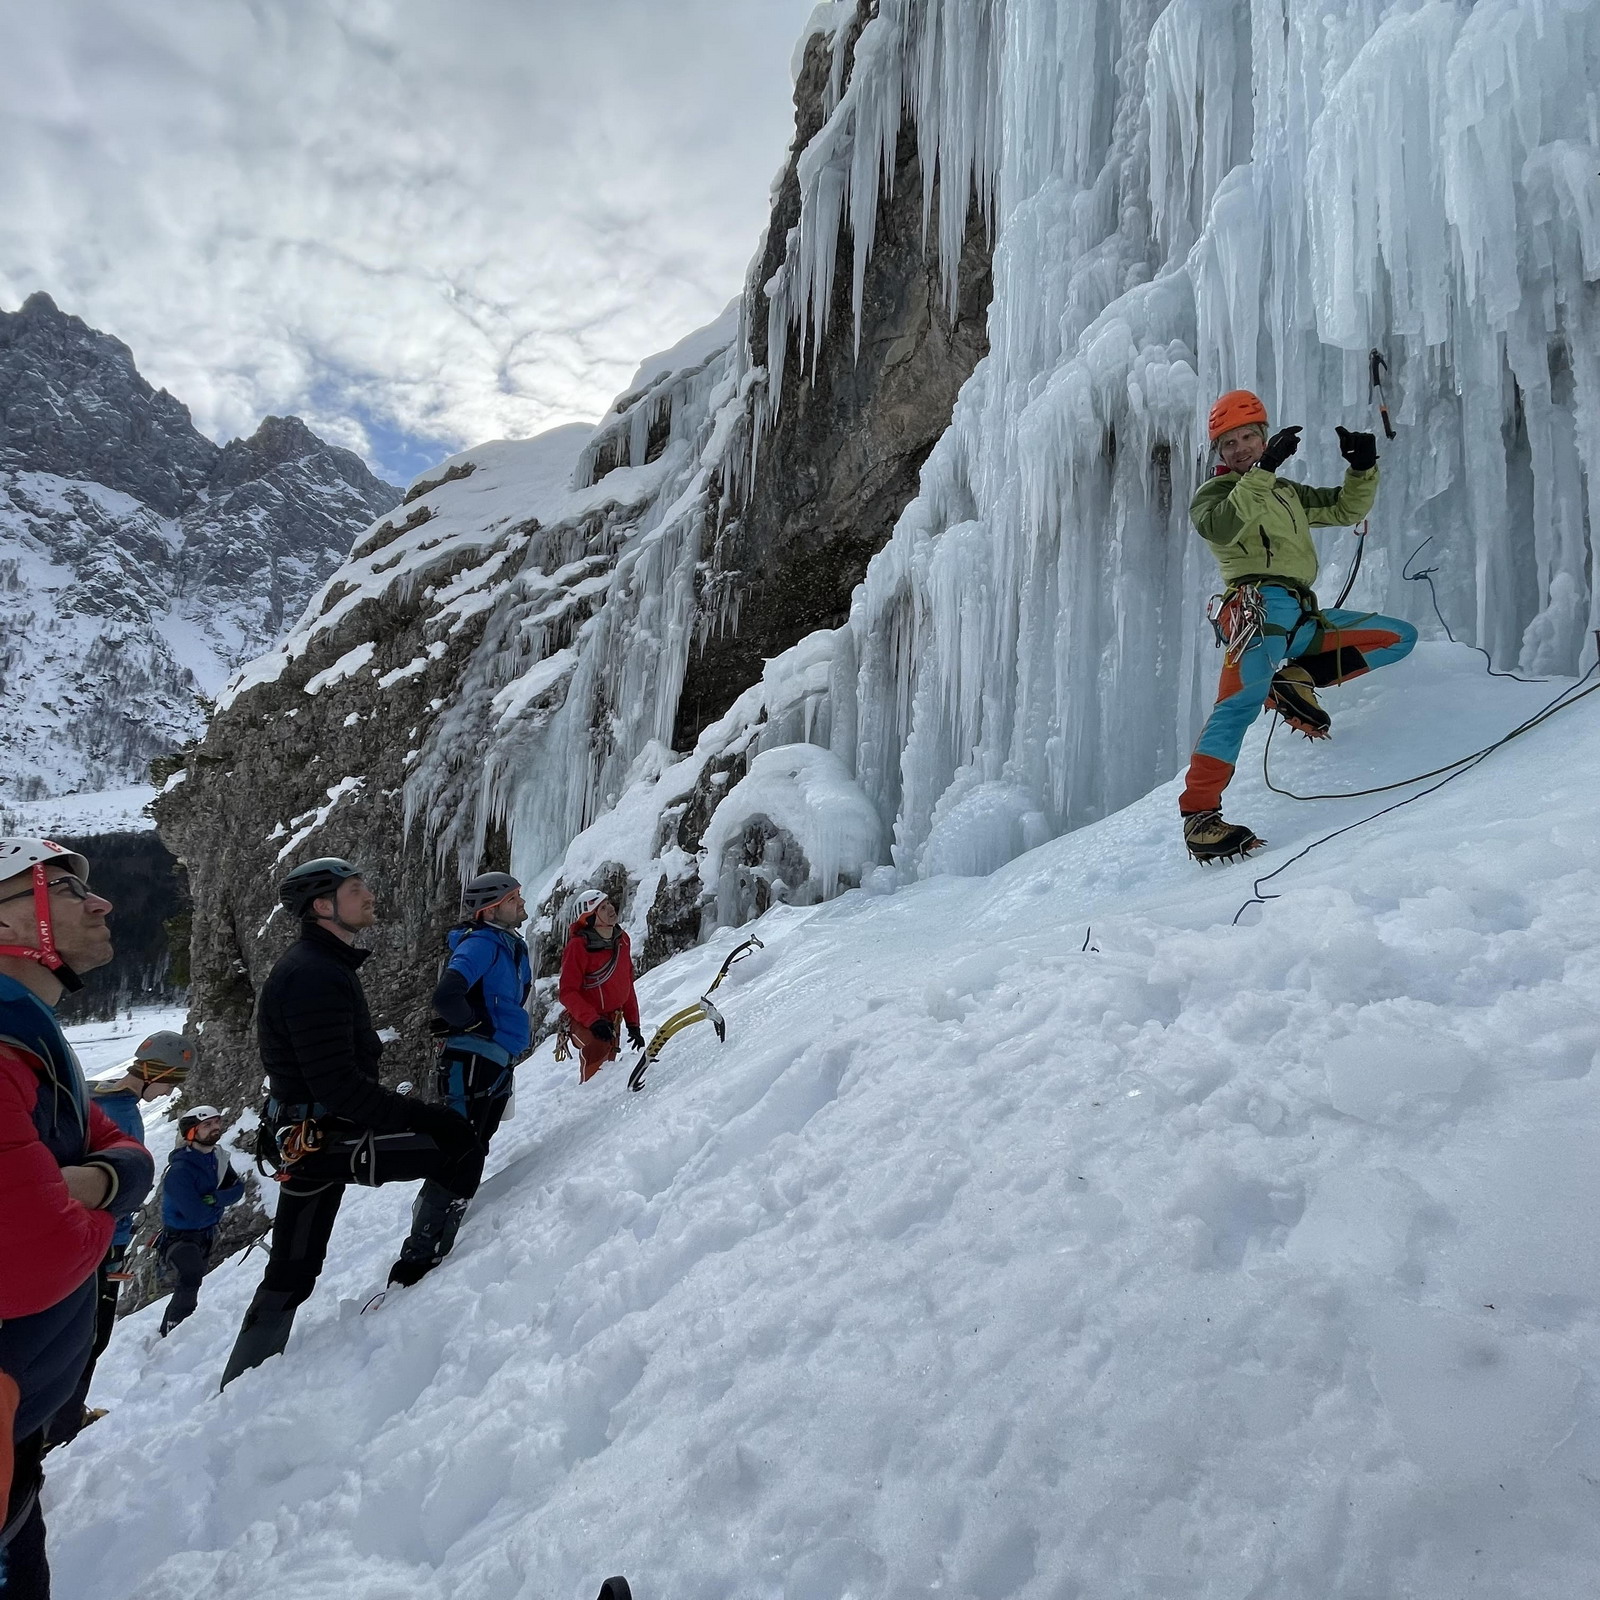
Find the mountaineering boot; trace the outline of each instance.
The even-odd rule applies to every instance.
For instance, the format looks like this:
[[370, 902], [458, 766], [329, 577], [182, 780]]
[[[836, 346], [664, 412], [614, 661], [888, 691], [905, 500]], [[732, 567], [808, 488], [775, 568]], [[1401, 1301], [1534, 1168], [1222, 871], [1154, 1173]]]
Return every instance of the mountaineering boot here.
[[1202, 864], [1239, 859], [1265, 846], [1265, 842], [1245, 826], [1226, 823], [1219, 809], [1185, 815], [1183, 819], [1184, 841], [1191, 857]]
[[1266, 704], [1269, 708], [1276, 711], [1289, 726], [1310, 739], [1324, 739], [1330, 737], [1331, 719], [1317, 700], [1312, 673], [1299, 662], [1289, 662], [1280, 667], [1273, 677]]
[[469, 1204], [430, 1179], [424, 1182], [413, 1209], [411, 1233], [402, 1245], [400, 1255], [392, 1267], [387, 1281], [391, 1285], [411, 1286], [440, 1263], [452, 1248]]
[[248, 1309], [223, 1374], [220, 1387], [225, 1388], [236, 1377], [282, 1352], [288, 1340], [297, 1307], [287, 1292], [263, 1289], [258, 1289]]

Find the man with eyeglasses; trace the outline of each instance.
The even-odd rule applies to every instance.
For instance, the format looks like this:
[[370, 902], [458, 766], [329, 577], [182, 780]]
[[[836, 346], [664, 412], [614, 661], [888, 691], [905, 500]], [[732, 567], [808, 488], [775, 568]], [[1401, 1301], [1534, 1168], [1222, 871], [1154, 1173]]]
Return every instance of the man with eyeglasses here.
[[74, 1391], [94, 1341], [98, 1267], [110, 1247], [118, 1220], [135, 1212], [151, 1187], [154, 1169], [149, 1153], [92, 1103], [79, 1063], [52, 1010], [64, 993], [82, 986], [79, 975], [111, 960], [110, 902], [88, 889], [88, 860], [45, 839], [0, 838], [0, 1501], [5, 1508], [0, 1537], [0, 1590], [8, 1600], [36, 1600], [50, 1592], [39, 1496], [45, 1427]]

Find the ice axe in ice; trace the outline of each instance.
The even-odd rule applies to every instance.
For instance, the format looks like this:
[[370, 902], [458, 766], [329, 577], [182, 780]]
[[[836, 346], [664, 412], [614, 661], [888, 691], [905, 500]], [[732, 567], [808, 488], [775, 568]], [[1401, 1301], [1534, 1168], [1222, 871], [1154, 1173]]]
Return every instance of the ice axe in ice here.
[[1383, 377], [1388, 370], [1388, 363], [1380, 350], [1374, 346], [1369, 352], [1369, 400], [1375, 394], [1386, 440], [1393, 441], [1397, 436], [1386, 402]]
[[643, 1050], [628, 1079], [629, 1090], [636, 1092], [642, 1089], [646, 1072], [670, 1039], [683, 1030], [702, 1021], [711, 1021], [720, 1043], [726, 1040], [726, 1021], [709, 998], [722, 982], [733, 965], [755, 951], [764, 948], [762, 941], [752, 936], [729, 952], [707, 990], [697, 1001], [673, 1014], [659, 1027]]

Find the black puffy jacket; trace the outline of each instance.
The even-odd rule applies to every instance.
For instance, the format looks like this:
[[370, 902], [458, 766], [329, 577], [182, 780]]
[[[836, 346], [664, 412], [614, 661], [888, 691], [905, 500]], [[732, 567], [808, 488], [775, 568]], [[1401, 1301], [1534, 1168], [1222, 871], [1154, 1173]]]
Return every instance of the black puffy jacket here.
[[412, 1126], [411, 1104], [378, 1082], [378, 1065], [383, 1045], [374, 1029], [358, 970], [371, 952], [350, 946], [322, 927], [311, 924], [276, 963], [261, 990], [257, 1013], [258, 1044], [272, 1096], [282, 1105], [316, 1104], [360, 1127], [382, 1132], [398, 1132]]

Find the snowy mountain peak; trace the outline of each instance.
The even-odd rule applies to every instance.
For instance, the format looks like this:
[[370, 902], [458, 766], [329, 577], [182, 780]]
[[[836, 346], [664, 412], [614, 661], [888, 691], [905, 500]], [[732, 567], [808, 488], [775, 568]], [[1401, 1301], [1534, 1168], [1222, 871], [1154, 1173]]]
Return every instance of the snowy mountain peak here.
[[398, 502], [400, 490], [377, 479], [356, 455], [325, 443], [297, 417], [267, 417], [250, 437], [219, 446], [196, 430], [185, 405], [143, 379], [127, 346], [60, 310], [48, 295], [37, 292], [15, 313], [0, 312], [0, 616], [9, 642], [0, 653], [0, 704], [9, 728], [0, 803], [141, 783], [150, 759], [196, 737], [205, 723], [200, 696], [213, 694], [236, 665], [270, 646], [347, 551], [355, 533]]

